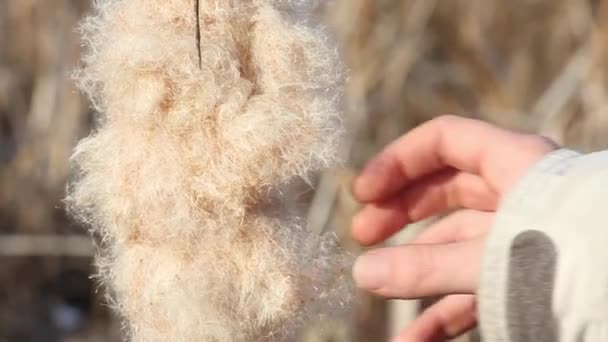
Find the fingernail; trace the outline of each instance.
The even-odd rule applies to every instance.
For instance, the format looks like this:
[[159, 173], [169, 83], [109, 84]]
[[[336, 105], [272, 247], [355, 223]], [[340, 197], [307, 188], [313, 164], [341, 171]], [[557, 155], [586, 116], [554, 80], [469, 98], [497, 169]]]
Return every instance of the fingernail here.
[[377, 252], [370, 252], [363, 255], [358, 258], [353, 267], [353, 276], [358, 286], [363, 289], [370, 290], [376, 290], [384, 287], [388, 280], [390, 275], [390, 271], [387, 259]]
[[380, 178], [384, 178], [381, 174], [385, 171], [381, 163], [376, 161], [370, 161], [364, 168], [360, 173], [358, 177], [353, 181], [352, 188], [352, 193], [357, 197], [362, 197], [358, 198], [365, 201], [371, 199], [367, 197], [374, 196], [373, 191], [376, 184], [375, 179]]
[[363, 174], [360, 174], [352, 183], [351, 188], [351, 192], [357, 199], [362, 196], [366, 196], [365, 192], [368, 188], [367, 179]]

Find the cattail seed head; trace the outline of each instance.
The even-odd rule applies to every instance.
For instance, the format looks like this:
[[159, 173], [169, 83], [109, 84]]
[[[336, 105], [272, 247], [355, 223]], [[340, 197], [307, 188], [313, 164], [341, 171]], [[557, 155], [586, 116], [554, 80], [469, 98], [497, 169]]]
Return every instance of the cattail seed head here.
[[124, 319], [128, 336], [135, 341], [278, 341], [287, 339], [304, 319], [345, 306], [351, 291], [348, 279], [349, 259], [331, 237], [315, 237], [303, 228], [302, 213], [289, 204], [297, 200], [296, 186], [337, 161], [336, 154], [342, 128], [339, 113], [343, 72], [336, 49], [322, 26], [312, 20], [313, 0], [201, 0], [196, 9], [196, 0], [99, 0], [94, 14], [83, 22], [82, 29], [86, 51], [77, 79], [82, 90], [89, 96], [98, 114], [96, 131], [78, 144], [72, 159], [76, 177], [68, 188], [67, 205], [73, 215], [89, 226], [99, 248], [97, 260], [99, 279], [107, 290], [110, 303]]

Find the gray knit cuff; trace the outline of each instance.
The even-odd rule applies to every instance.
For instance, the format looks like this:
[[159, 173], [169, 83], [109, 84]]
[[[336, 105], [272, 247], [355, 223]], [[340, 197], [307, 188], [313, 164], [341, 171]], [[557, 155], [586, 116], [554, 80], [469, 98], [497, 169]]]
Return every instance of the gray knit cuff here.
[[495, 220], [488, 236], [482, 262], [480, 285], [478, 294], [480, 323], [483, 340], [491, 342], [521, 342], [513, 340], [514, 336], [509, 331], [508, 288], [511, 253], [517, 238], [524, 232], [543, 230], [541, 219], [551, 212], [556, 192], [563, 180], [563, 176], [580, 154], [569, 150], [563, 149], [552, 152], [532, 167], [513, 190], [502, 201], [496, 214]]

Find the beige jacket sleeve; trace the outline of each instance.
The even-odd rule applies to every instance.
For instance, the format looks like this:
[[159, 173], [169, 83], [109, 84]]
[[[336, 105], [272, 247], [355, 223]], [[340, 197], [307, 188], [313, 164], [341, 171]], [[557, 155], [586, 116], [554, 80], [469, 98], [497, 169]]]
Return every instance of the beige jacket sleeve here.
[[487, 342], [595, 342], [608, 341], [608, 152], [583, 155], [567, 150], [561, 150], [553, 153], [533, 167], [501, 204], [487, 242], [483, 260], [479, 297], [480, 324], [483, 340]]

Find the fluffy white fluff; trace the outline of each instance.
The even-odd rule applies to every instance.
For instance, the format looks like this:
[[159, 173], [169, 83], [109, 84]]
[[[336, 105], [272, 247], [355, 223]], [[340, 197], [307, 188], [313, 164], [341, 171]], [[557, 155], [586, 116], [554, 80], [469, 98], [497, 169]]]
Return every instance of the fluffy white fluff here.
[[200, 0], [200, 57], [197, 39], [196, 0], [97, 0], [94, 14], [82, 24], [86, 51], [78, 80], [98, 111], [98, 129], [78, 144], [72, 160], [77, 175], [69, 187], [67, 201], [73, 215], [89, 225], [100, 249], [97, 259], [99, 278], [108, 291], [110, 303], [123, 318], [131, 341], [271, 341], [288, 339], [302, 320], [343, 306], [349, 300], [348, 259], [330, 237], [317, 238], [305, 231], [298, 207], [288, 205], [297, 199], [296, 186], [318, 171], [333, 164], [341, 131], [339, 104], [343, 74], [336, 49], [322, 28], [309, 19], [315, 3], [305, 0]]

